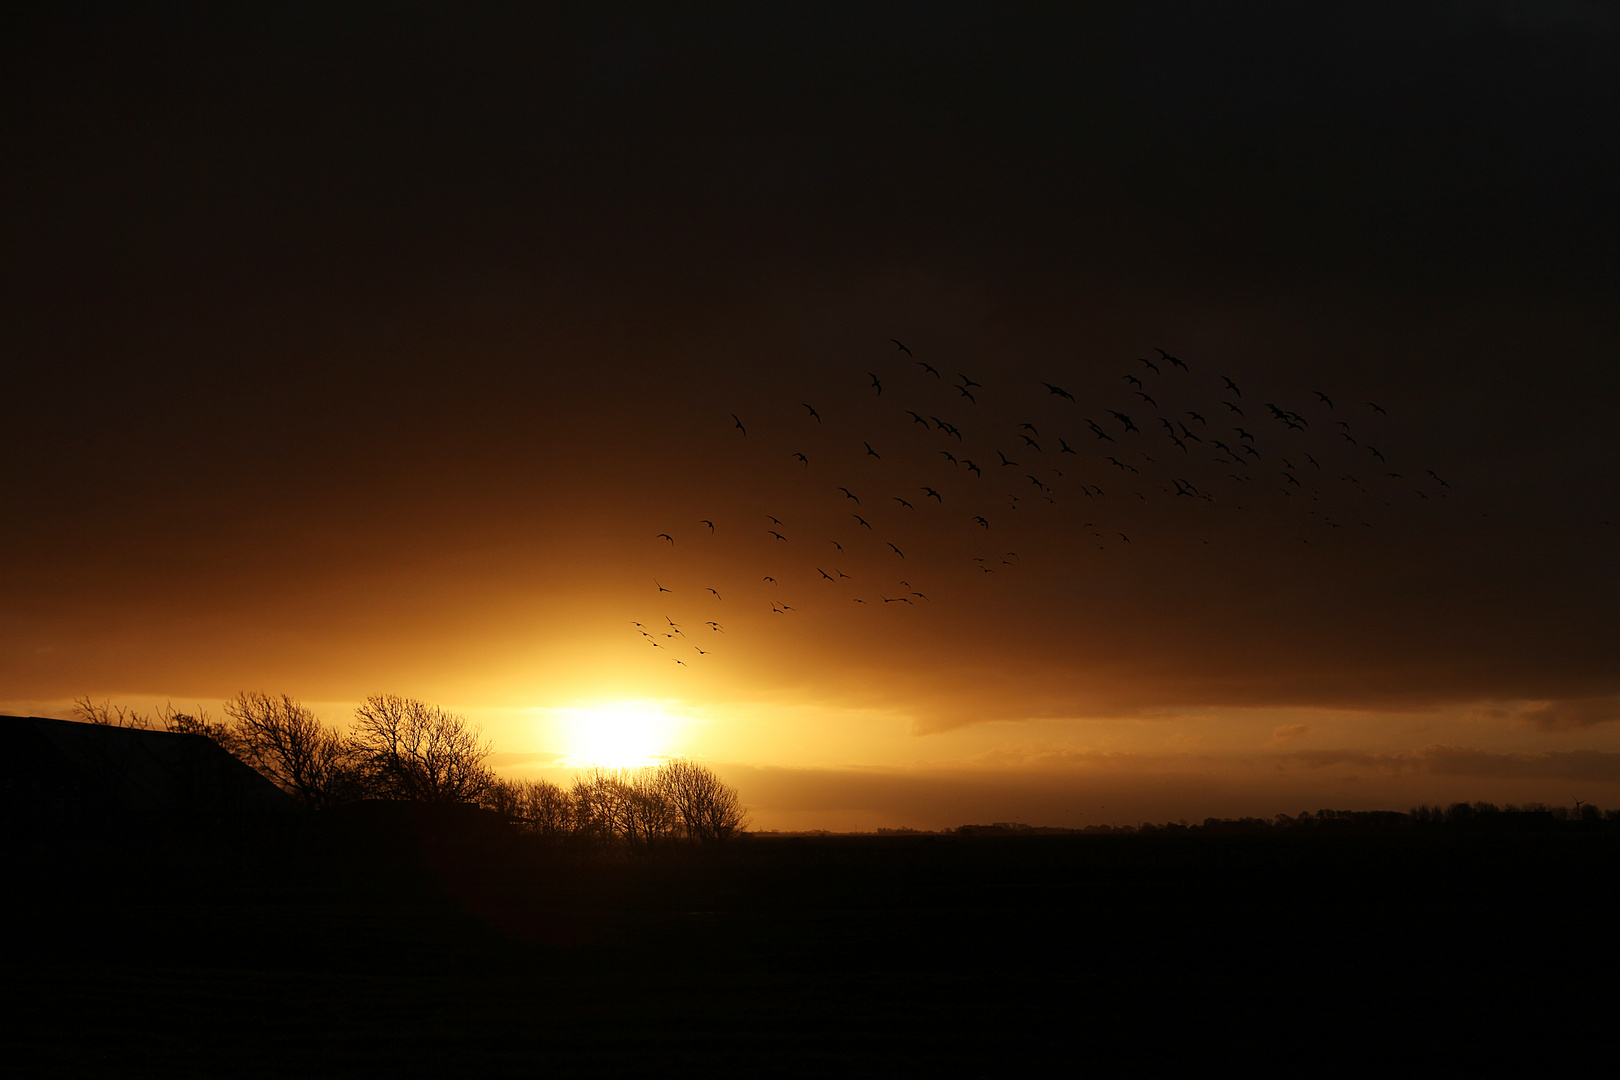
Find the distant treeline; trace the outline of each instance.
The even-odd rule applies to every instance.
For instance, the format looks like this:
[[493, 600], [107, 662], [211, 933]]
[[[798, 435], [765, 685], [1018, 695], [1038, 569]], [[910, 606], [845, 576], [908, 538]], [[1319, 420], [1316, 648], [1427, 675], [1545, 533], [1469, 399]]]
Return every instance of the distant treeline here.
[[464, 718], [416, 699], [374, 694], [356, 708], [355, 724], [347, 736], [327, 725], [290, 696], [243, 693], [225, 705], [226, 719], [215, 721], [203, 710], [185, 714], [169, 706], [149, 716], [121, 706], [78, 699], [75, 710], [82, 721], [98, 725], [168, 731], [205, 736], [247, 764], [307, 809], [322, 810], [373, 800], [476, 807], [497, 815], [523, 832], [550, 839], [639, 845], [684, 839], [707, 844], [731, 840], [746, 829], [746, 813], [737, 792], [706, 767], [683, 758], [642, 769], [590, 769], [577, 775], [568, 789], [542, 779], [510, 781], [497, 777], [485, 762], [492, 748]]
[[[1406, 811], [1358, 811], [1325, 809], [1271, 817], [1207, 818], [1197, 825], [1186, 821], [1117, 826], [1103, 824], [1074, 828], [1038, 826], [1015, 822], [964, 825], [942, 830], [921, 830], [903, 827], [875, 829], [877, 836], [912, 836], [939, 835], [975, 837], [1252, 833], [1355, 830], [1362, 831], [1405, 829], [1544, 830], [1620, 828], [1620, 809], [1605, 810], [1583, 802], [1572, 807], [1533, 803], [1499, 805], [1489, 802], [1457, 803], [1446, 806], [1423, 804]], [[761, 835], [832, 836], [829, 830], [811, 830], [792, 833], [766, 833]]]

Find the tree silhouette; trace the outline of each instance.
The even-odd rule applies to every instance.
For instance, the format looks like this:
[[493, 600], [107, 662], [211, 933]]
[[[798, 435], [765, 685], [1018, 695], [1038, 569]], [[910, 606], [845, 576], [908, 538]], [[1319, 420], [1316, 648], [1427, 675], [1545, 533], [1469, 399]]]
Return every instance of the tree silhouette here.
[[496, 778], [484, 763], [492, 747], [481, 739], [481, 731], [460, 716], [417, 700], [391, 695], [373, 695], [356, 708], [356, 722], [348, 747], [368, 792], [385, 797], [432, 803], [477, 803], [485, 798]]
[[702, 843], [715, 843], [735, 837], [746, 827], [747, 817], [736, 790], [727, 785], [709, 768], [687, 759], [676, 759], [665, 763], [657, 770], [661, 787], [687, 836]]
[[[353, 752], [341, 735], [318, 720], [311, 711], [285, 694], [276, 697], [263, 693], [242, 693], [223, 707], [234, 723], [225, 747], [310, 808], [328, 807], [351, 797], [354, 781]], [[197, 726], [198, 718], [186, 717], [186, 723]]]

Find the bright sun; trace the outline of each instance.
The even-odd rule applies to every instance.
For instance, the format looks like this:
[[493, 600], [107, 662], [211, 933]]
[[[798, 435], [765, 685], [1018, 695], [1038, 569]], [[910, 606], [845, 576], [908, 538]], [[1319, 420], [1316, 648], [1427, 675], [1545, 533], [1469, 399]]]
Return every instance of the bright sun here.
[[598, 765], [610, 768], [632, 768], [656, 764], [668, 753], [676, 725], [675, 720], [655, 704], [627, 702], [589, 708], [558, 710], [570, 766]]

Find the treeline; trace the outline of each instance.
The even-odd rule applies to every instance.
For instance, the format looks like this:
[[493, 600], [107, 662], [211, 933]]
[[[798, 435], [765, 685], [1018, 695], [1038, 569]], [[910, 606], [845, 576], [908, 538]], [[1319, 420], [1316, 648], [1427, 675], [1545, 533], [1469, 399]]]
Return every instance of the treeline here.
[[[1578, 801], [1573, 808], [1542, 803], [1504, 804], [1479, 801], [1446, 805], [1421, 805], [1404, 812], [1319, 809], [1292, 816], [1284, 813], [1270, 817], [1207, 818], [1196, 825], [1185, 820], [1129, 826], [1097, 825], [1068, 829], [1002, 822], [989, 825], [964, 825], [946, 832], [964, 836], [1023, 836], [1065, 834], [1263, 833], [1304, 831], [1381, 830], [1419, 828], [1435, 829], [1526, 830], [1573, 827], [1620, 827], [1620, 810], [1606, 810]], [[879, 834], [902, 834], [914, 831], [879, 829]]]
[[498, 777], [485, 763], [493, 747], [463, 717], [417, 699], [375, 694], [356, 707], [353, 728], [345, 734], [319, 720], [312, 711], [287, 695], [244, 693], [224, 705], [225, 719], [216, 721], [203, 709], [188, 714], [169, 706], [148, 715], [124, 707], [78, 699], [74, 710], [81, 720], [94, 724], [178, 732], [206, 736], [276, 785], [307, 809], [320, 810], [376, 799], [447, 805], [472, 805], [498, 814], [523, 831], [543, 838], [636, 845], [676, 840], [717, 843], [739, 836], [747, 827], [746, 813], [737, 792], [705, 766], [679, 758], [655, 767], [629, 770], [590, 769], [576, 776], [568, 789], [542, 779], [510, 781]]

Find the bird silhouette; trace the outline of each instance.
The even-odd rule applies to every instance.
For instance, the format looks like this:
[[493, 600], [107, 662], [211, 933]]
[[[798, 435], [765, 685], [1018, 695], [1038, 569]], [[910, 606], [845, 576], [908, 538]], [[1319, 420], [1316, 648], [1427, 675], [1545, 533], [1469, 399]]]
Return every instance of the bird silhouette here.
[[893, 343], [897, 345], [899, 351], [905, 352], [908, 355], [913, 355], [909, 349], [897, 339], [890, 339]]
[[853, 494], [847, 487], [841, 487], [837, 488], [844, 493], [846, 497], [854, 501], [859, 505], [860, 501], [858, 497]]
[[674, 542], [673, 537], [666, 533], [661, 533], [656, 537], [658, 538], [667, 539], [673, 546]]
[[815, 419], [817, 423], [821, 423], [821, 419], [817, 410], [807, 403], [802, 403], [803, 407], [807, 409], [811, 417]]
[[1226, 376], [1221, 376], [1227, 388], [1241, 398], [1242, 392], [1232, 379]]
[[746, 438], [747, 430], [740, 420], [737, 415], [733, 413], [732, 416], [734, 420], [736, 429], [740, 430]]
[[891, 542], [887, 545], [898, 555], [902, 558], [905, 558], [904, 553], [894, 544]]
[[872, 448], [869, 442], [863, 442], [867, 455], [872, 456], [881, 460], [881, 456]]
[[917, 363], [926, 371], [934, 376], [938, 379], [941, 378], [940, 373], [933, 367], [929, 363], [918, 361]]
[[701, 519], [699, 523], [708, 526], [710, 532], [713, 533], [715, 529], [714, 523], [712, 521], [705, 519]]
[[1051, 395], [1059, 396], [1067, 399], [1071, 401], [1075, 401], [1074, 395], [1062, 388], [1049, 383], [1042, 383]]
[[880, 396], [882, 391], [882, 384], [878, 377], [874, 374], [869, 372], [869, 377], [871, 380], [871, 384], [875, 389], [878, 395]]

